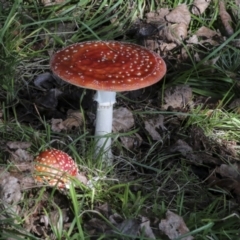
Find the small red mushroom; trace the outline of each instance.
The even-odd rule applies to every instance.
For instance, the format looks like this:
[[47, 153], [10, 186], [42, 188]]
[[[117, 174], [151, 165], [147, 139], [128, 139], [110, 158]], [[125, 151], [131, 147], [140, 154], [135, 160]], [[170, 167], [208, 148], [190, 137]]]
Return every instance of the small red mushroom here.
[[74, 161], [69, 155], [62, 151], [55, 149], [49, 149], [51, 150], [46, 150], [40, 153], [35, 159], [34, 173], [34, 177], [36, 181], [41, 183], [45, 183], [51, 186], [55, 186], [59, 188], [69, 188], [70, 183], [71, 181], [71, 177], [77, 177], [78, 173], [78, 169], [77, 165]]
[[130, 43], [113, 41], [90, 41], [71, 45], [55, 53], [52, 58], [50, 63], [53, 73], [62, 79], [69, 83], [80, 87], [97, 90], [94, 100], [98, 101], [98, 107], [97, 111], [95, 135], [98, 140], [96, 146], [96, 154], [100, 150], [104, 152], [107, 161], [112, 158], [111, 149], [111, 137], [107, 136], [112, 132], [112, 119], [113, 105], [116, 100], [116, 92], [136, 90], [142, 88], [155, 84], [162, 79], [166, 72], [166, 65], [163, 59], [157, 54], [141, 46]]

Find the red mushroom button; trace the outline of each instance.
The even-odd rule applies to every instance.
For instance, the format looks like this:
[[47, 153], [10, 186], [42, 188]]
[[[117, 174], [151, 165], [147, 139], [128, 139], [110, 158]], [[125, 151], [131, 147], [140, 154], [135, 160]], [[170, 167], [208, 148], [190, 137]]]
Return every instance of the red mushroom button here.
[[51, 68], [54, 74], [69, 83], [80, 87], [97, 90], [97, 92], [94, 99], [98, 102], [98, 107], [97, 111], [95, 135], [97, 140], [95, 153], [98, 153], [100, 148], [105, 154], [105, 159], [110, 159], [112, 155], [111, 150], [111, 137], [108, 136], [112, 131], [112, 112], [115, 101], [116, 92], [135, 90], [149, 86], [161, 80], [166, 72], [166, 65], [162, 58], [157, 54], [141, 46], [130, 43], [113, 41], [89, 41], [71, 45], [55, 53], [51, 60]]
[[40, 153], [35, 159], [34, 176], [36, 181], [39, 182], [48, 184], [50, 186], [55, 186], [59, 188], [68, 188], [71, 181], [71, 177], [76, 177], [78, 173], [78, 168], [76, 164], [72, 158], [69, 155], [62, 151], [55, 149], [49, 149], [51, 150], [46, 150]]

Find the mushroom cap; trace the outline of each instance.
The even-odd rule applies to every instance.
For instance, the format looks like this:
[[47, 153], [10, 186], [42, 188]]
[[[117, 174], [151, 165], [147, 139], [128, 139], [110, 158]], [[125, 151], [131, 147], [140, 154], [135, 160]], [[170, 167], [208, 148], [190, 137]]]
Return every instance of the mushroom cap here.
[[59, 188], [63, 188], [68, 187], [71, 181], [70, 177], [76, 177], [78, 173], [78, 169], [77, 165], [74, 161], [69, 155], [62, 151], [55, 149], [49, 149], [51, 150], [46, 150], [40, 153], [35, 159], [34, 173], [34, 177], [37, 182], [46, 183], [51, 186], [55, 186]]
[[97, 90], [108, 91], [124, 91], [135, 90], [149, 86], [157, 82], [162, 79], [166, 72], [166, 65], [163, 59], [157, 54], [141, 46], [131, 43], [112, 41], [86, 41], [88, 42], [76, 43], [56, 52], [53, 56], [50, 63], [53, 73], [69, 83], [80, 87]]

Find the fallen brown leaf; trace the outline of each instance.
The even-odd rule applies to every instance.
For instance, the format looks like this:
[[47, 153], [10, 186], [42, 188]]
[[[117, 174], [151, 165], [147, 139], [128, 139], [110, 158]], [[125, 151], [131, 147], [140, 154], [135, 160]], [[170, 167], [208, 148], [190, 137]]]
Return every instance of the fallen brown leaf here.
[[18, 162], [29, 162], [33, 161], [33, 155], [31, 154], [27, 151], [23, 149], [20, 149], [20, 148], [15, 151], [11, 151], [10, 154], [11, 154], [10, 161], [17, 163]]
[[9, 164], [9, 171], [12, 172], [23, 172], [27, 171], [30, 172], [32, 171], [32, 167], [33, 155], [26, 150], [19, 147], [27, 148], [31, 146], [31, 143], [23, 142], [24, 143], [18, 142], [10, 142], [6, 145], [11, 149], [9, 150], [7, 149], [10, 155], [8, 161], [12, 164]]
[[61, 132], [63, 130], [67, 130], [65, 126], [62, 124], [63, 120], [61, 119], [53, 119], [55, 118], [51, 119], [51, 130], [54, 132]]
[[176, 47], [177, 47], [177, 44], [175, 43], [162, 43], [160, 46], [160, 48], [162, 52], [166, 52], [170, 51]]
[[7, 144], [8, 148], [7, 151], [8, 151], [10, 155], [9, 158], [10, 166], [9, 171], [18, 172], [30, 171], [32, 170], [32, 166], [31, 162], [33, 161], [33, 155], [26, 150], [25, 149], [30, 147], [31, 145], [31, 143], [27, 142], [8, 142]]
[[166, 20], [171, 23], [183, 23], [188, 27], [189, 24], [191, 20], [191, 15], [186, 4], [181, 4], [179, 5], [169, 13], [165, 16]]
[[[208, 60], [209, 61], [205, 61], [204, 64], [206, 66], [214, 66], [217, 62], [220, 57], [221, 56], [217, 56], [213, 58]], [[212, 73], [216, 71], [214, 69], [210, 71], [212, 72]]]
[[147, 23], [164, 23], [166, 21], [165, 18], [166, 15], [169, 14], [169, 9], [167, 8], [161, 8], [155, 11], [146, 13], [146, 19]]
[[240, 182], [240, 166], [236, 163], [235, 163], [231, 165], [223, 164], [219, 165], [221, 166], [215, 168], [216, 173], [219, 173], [222, 177], [226, 177], [234, 179]]
[[195, 36], [209, 38], [213, 38], [215, 36], [220, 36], [220, 33], [219, 33], [204, 26], [203, 26], [199, 28], [195, 34], [197, 35]]
[[[159, 225], [159, 229], [165, 233], [171, 240], [179, 237], [184, 234], [188, 233], [189, 231], [182, 217], [168, 210], [166, 213], [166, 219], [161, 220], [160, 224]], [[187, 236], [189, 237], [180, 238], [183, 240], [191, 240], [194, 238], [191, 236]]]
[[185, 157], [189, 156], [188, 155], [193, 153], [193, 151], [192, 147], [190, 147], [184, 140], [178, 139], [180, 140], [177, 140], [175, 144], [170, 147], [170, 152], [174, 153], [178, 152], [182, 154]]
[[134, 120], [132, 112], [126, 108], [122, 107], [119, 108], [114, 110], [113, 111], [113, 124], [112, 129], [113, 127], [113, 132], [125, 132], [127, 131], [134, 126]]
[[65, 131], [69, 131], [74, 130], [74, 129], [82, 126], [83, 122], [83, 117], [82, 113], [78, 110], [73, 110], [69, 109], [67, 113], [67, 119], [63, 121], [62, 119], [51, 119], [51, 127], [52, 131], [57, 132]]
[[7, 144], [8, 148], [13, 149], [25, 149], [31, 147], [31, 143], [30, 142], [26, 142], [14, 141], [15, 142], [9, 141], [11, 142], [7, 142], [6, 146]]
[[18, 179], [14, 177], [9, 175], [2, 179], [0, 185], [0, 210], [1, 208], [0, 215], [0, 220], [3, 219], [18, 215], [20, 208], [17, 204], [18, 204], [22, 197], [20, 186]]
[[151, 227], [150, 226], [150, 220], [146, 217], [142, 216], [141, 218], [142, 224], [141, 222], [140, 227], [141, 231], [145, 234], [143, 235], [150, 240], [151, 239], [156, 239], [156, 238]]
[[78, 180], [79, 181], [85, 185], [87, 185], [88, 181], [88, 180], [85, 173], [83, 172], [79, 172], [76, 177]]
[[195, 34], [190, 37], [189, 38], [186, 42], [189, 44], [198, 44], [198, 39], [196, 34]]
[[156, 129], [157, 128], [162, 128], [160, 129], [165, 130], [164, 123], [163, 124], [164, 120], [164, 116], [162, 115], [158, 115], [160, 116], [150, 119], [144, 121], [145, 127], [145, 128], [148, 132], [154, 141], [161, 141], [162, 139], [161, 135], [160, 135]]
[[211, 0], [194, 0], [192, 10], [191, 10], [193, 14], [198, 15], [199, 15], [205, 12], [205, 11], [208, 7], [211, 2]]
[[180, 86], [171, 87], [166, 89], [164, 94], [164, 98], [165, 104], [163, 105], [163, 109], [168, 109], [170, 106], [175, 109], [176, 108], [182, 108], [184, 107], [191, 101], [192, 97], [192, 90], [189, 86], [185, 85], [178, 85]]
[[178, 23], [174, 24], [169, 24], [167, 28], [166, 26], [164, 29], [164, 34], [167, 40], [171, 42], [174, 42], [180, 45], [182, 42], [187, 36], [187, 25], [184, 23]]
[[77, 128], [81, 126], [82, 126], [83, 122], [83, 117], [82, 113], [78, 110], [77, 111], [73, 110], [72, 111], [71, 109], [67, 111], [67, 119], [62, 122], [62, 125], [68, 130], [72, 130], [73, 128]]
[[96, 210], [100, 212], [101, 214], [107, 218], [108, 218], [110, 214], [112, 211], [111, 212], [111, 208], [109, 204], [110, 203], [105, 202], [107, 203], [104, 203], [96, 207]]
[[227, 35], [227, 36], [231, 36], [234, 32], [234, 31], [231, 25], [232, 23], [232, 19], [228, 12], [226, 11], [225, 2], [222, 0], [220, 0], [219, 3], [219, 14], [225, 30]]
[[89, 222], [84, 223], [84, 227], [88, 232], [91, 237], [92, 234], [92, 236], [96, 235], [100, 233], [104, 233], [108, 230], [110, 229], [108, 225], [107, 223], [106, 225], [106, 222], [100, 219], [96, 218], [93, 218], [88, 221]]
[[42, 215], [39, 220], [40, 222], [40, 223], [44, 224], [45, 228], [46, 228], [51, 224], [52, 226], [56, 226], [59, 230], [62, 226], [61, 225], [69, 220], [69, 216], [68, 215], [69, 209], [62, 209], [58, 208], [58, 209], [50, 211], [47, 215]]
[[20, 181], [21, 189], [24, 190], [30, 189], [36, 186], [35, 182], [32, 176], [24, 176], [24, 175], [19, 179]]
[[122, 143], [126, 149], [134, 149], [134, 148], [136, 149], [142, 144], [143, 140], [142, 138], [139, 134], [135, 133], [133, 135], [129, 136], [121, 136], [120, 139]]
[[41, 0], [41, 3], [45, 6], [47, 7], [48, 6], [56, 5], [66, 2], [66, 0]]
[[[115, 227], [119, 230], [117, 231], [125, 235], [130, 235], [131, 237], [131, 239], [133, 239], [137, 238], [140, 227], [140, 222], [138, 220], [134, 219], [127, 219], [125, 220], [120, 223], [118, 223]], [[114, 230], [113, 232], [115, 232]]]
[[16, 178], [12, 176], [8, 176], [1, 181], [0, 194], [0, 199], [4, 202], [10, 204], [14, 203], [18, 203], [21, 199], [22, 195], [21, 194], [20, 184], [17, 178]]
[[236, 188], [237, 190], [236, 194], [240, 196], [238, 191], [240, 188], [240, 183], [237, 181], [233, 179], [227, 178], [220, 179], [214, 175], [211, 175], [207, 180], [209, 185], [211, 188], [216, 187], [223, 189], [229, 192], [235, 192]]

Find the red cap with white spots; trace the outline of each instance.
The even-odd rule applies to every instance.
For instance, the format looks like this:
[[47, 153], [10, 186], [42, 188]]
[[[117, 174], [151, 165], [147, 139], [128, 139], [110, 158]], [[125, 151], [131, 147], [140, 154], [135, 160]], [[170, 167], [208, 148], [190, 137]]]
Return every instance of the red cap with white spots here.
[[35, 176], [34, 176], [36, 181], [39, 182], [46, 183], [51, 186], [55, 186], [59, 188], [64, 188], [69, 186], [70, 182], [70, 178], [71, 176], [75, 177], [78, 173], [78, 169], [77, 165], [74, 161], [69, 155], [62, 151], [55, 149], [49, 149], [51, 150], [46, 150], [40, 153], [35, 159], [35, 166], [34, 170]]
[[62, 79], [74, 85], [95, 90], [110, 91], [126, 91], [140, 89], [151, 85], [162, 79], [166, 72], [166, 65], [162, 58], [157, 54], [141, 46], [130, 43], [113, 41], [89, 41], [71, 45], [55, 53], [51, 60], [51, 68], [54, 73]]

